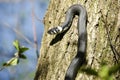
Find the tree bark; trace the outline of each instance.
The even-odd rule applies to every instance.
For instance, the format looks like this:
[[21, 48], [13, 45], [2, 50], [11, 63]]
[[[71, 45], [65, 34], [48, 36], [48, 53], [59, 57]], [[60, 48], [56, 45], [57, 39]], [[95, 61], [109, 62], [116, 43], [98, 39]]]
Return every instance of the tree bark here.
[[[49, 6], [44, 19], [44, 24], [45, 24], [43, 37], [42, 39], [42, 43], [40, 51], [40, 57], [38, 61], [37, 69], [36, 74], [34, 80], [64, 80], [65, 74], [69, 65], [70, 65], [71, 60], [73, 59], [77, 52], [77, 44], [78, 36], [77, 23], [78, 17], [76, 16], [74, 20], [70, 29], [65, 34], [61, 35], [51, 35], [47, 34], [48, 29], [51, 28], [55, 27], [63, 23], [65, 19], [65, 13], [68, 8], [69, 7], [73, 4], [79, 4], [83, 5], [86, 9], [88, 14], [87, 31], [88, 38], [87, 41], [87, 53], [86, 57], [87, 61], [86, 66], [90, 67], [97, 70], [100, 68], [102, 63], [104, 62], [109, 66], [111, 66], [115, 64], [120, 61], [119, 59], [120, 51], [120, 1], [118, 0], [51, 0], [49, 4]], [[86, 73], [78, 73], [76, 80], [100, 80], [99, 78], [85, 74]], [[120, 75], [119, 73], [113, 76], [115, 80], [120, 80]]]

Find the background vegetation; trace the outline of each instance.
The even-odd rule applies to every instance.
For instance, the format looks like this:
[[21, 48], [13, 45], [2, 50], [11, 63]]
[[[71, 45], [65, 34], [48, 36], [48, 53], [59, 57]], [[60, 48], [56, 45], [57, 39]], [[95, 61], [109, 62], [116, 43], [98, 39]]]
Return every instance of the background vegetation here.
[[0, 80], [33, 80], [36, 67], [37, 62], [36, 49], [34, 46], [34, 39], [35, 35], [33, 33], [34, 27], [36, 27], [36, 34], [38, 45], [38, 51], [40, 47], [42, 34], [44, 30], [44, 25], [42, 21], [44, 17], [45, 12], [47, 8], [47, 6], [49, 2], [48, 0], [0, 0], [0, 68], [2, 68], [3, 63], [9, 60], [13, 57], [14, 57], [14, 53], [16, 52], [15, 46], [14, 48], [13, 43], [14, 40], [18, 40], [20, 43], [20, 45], [25, 46], [29, 48], [29, 50], [24, 53], [26, 55], [27, 59], [23, 60], [24, 59], [20, 59], [19, 65], [15, 66], [8, 67], [0, 71]]

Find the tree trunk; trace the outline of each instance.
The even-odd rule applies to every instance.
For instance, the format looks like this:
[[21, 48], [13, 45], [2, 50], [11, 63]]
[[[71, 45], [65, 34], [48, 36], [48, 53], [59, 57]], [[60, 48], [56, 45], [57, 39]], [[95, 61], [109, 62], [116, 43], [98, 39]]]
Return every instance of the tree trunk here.
[[[43, 36], [42, 43], [40, 51], [40, 57], [38, 61], [37, 69], [36, 73], [35, 78], [34, 80], [64, 80], [65, 74], [69, 65], [70, 65], [71, 60], [73, 59], [77, 52], [78, 32], [77, 27], [77, 23], [78, 17], [76, 16], [74, 20], [70, 29], [65, 34], [61, 35], [51, 35], [47, 34], [48, 29], [51, 28], [55, 27], [63, 23], [65, 19], [65, 13], [68, 8], [69, 7], [73, 4], [80, 4], [84, 6], [86, 8], [88, 16], [87, 29], [87, 33], [88, 37], [87, 42], [87, 51], [86, 56], [87, 64], [86, 66], [90, 67], [97, 70], [100, 68], [102, 63], [104, 62], [109, 66], [111, 66], [119, 62], [119, 58], [118, 55], [120, 55], [120, 1], [118, 0], [51, 0], [47, 11], [44, 20], [44, 25], [45, 23], [44, 31], [45, 29]], [[78, 73], [76, 80], [100, 80], [99, 78], [85, 74], [86, 73]], [[113, 76], [115, 80], [120, 80], [119, 75], [120, 77], [119, 73]]]

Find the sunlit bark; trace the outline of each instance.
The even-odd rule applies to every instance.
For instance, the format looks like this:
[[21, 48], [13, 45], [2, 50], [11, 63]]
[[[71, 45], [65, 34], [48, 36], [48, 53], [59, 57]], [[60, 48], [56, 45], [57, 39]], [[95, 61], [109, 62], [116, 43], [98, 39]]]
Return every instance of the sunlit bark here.
[[[115, 0], [68, 0], [51, 0], [47, 11], [44, 20], [44, 25], [45, 23], [44, 31], [45, 29], [42, 41], [42, 45], [40, 51], [40, 57], [38, 61], [37, 69], [36, 73], [35, 80], [64, 80], [65, 74], [68, 67], [71, 61], [74, 57], [76, 55], [77, 47], [77, 40], [78, 36], [77, 27], [77, 21], [78, 17], [75, 17], [75, 18], [71, 27], [68, 32], [67, 32], [62, 36], [51, 35], [47, 34], [48, 29], [59, 25], [63, 23], [65, 18], [65, 13], [69, 6], [70, 6], [73, 4], [79, 4], [83, 5], [86, 9], [88, 14], [87, 31], [88, 34], [87, 49], [86, 57], [87, 61], [86, 66], [97, 70], [102, 66], [100, 65], [104, 62], [110, 66], [111, 66], [119, 62], [119, 59], [118, 54], [114, 53], [110, 46], [110, 41], [108, 38], [108, 32], [109, 33], [112, 45], [117, 52], [118, 53], [120, 53], [120, 7], [119, 9], [120, 4], [119, 1]], [[101, 80], [98, 78], [93, 76], [87, 75], [84, 73], [78, 73], [76, 80]], [[119, 80], [119, 73], [115, 75], [114, 79]]]

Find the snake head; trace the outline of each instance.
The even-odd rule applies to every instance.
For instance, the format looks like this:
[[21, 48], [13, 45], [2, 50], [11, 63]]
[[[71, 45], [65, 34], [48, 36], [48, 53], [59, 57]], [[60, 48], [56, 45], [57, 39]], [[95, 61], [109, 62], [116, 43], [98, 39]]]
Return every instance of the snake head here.
[[61, 29], [63, 28], [59, 26], [48, 30], [48, 32], [47, 33], [52, 35], [56, 34], [61, 33], [63, 29]]

